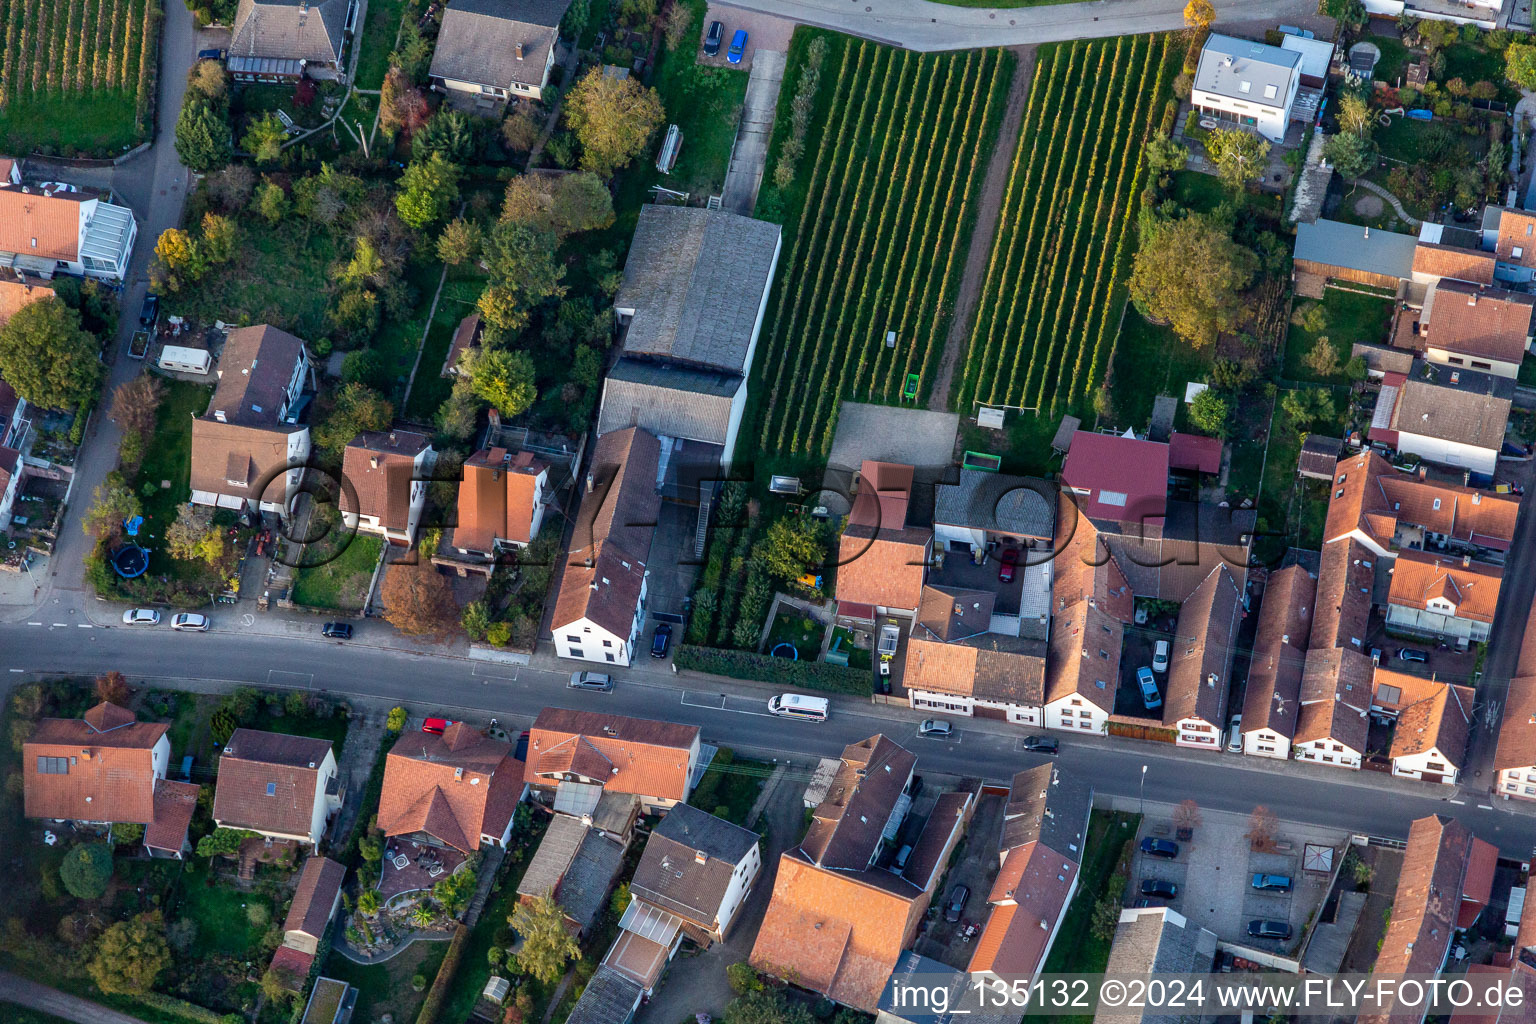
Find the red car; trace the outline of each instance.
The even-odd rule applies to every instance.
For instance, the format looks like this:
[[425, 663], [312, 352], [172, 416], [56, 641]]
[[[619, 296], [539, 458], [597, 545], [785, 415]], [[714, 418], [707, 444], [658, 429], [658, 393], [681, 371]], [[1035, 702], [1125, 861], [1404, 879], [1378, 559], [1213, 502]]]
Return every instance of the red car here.
[[1003, 551], [1000, 557], [1000, 565], [998, 575], [999, 581], [1003, 583], [1011, 583], [1014, 578], [1019, 553], [1016, 549], [1010, 548]]
[[445, 732], [447, 728], [456, 722], [440, 718], [426, 718], [423, 723], [421, 731], [437, 735], [441, 735]]

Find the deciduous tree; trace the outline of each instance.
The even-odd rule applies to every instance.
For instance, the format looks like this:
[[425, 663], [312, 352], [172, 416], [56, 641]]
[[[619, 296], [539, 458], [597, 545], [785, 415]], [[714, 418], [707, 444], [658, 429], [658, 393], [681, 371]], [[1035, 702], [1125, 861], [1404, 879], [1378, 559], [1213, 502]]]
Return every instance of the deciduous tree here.
[[1210, 133], [1205, 144], [1207, 154], [1216, 167], [1221, 180], [1237, 191], [1242, 191], [1250, 181], [1263, 175], [1271, 146], [1268, 141], [1253, 133], [1239, 129], [1218, 129]]
[[115, 472], [109, 474], [93, 491], [93, 503], [82, 519], [82, 527], [87, 534], [98, 541], [120, 535], [124, 522], [140, 514], [141, 508], [139, 500], [123, 479], [121, 474]]
[[1278, 826], [1277, 816], [1264, 805], [1259, 805], [1251, 812], [1246, 835], [1252, 849], [1257, 852], [1268, 852], [1274, 848]]
[[270, 112], [251, 122], [242, 140], [242, 147], [259, 164], [273, 164], [281, 158], [283, 144], [287, 137], [286, 129], [274, 113]]
[[547, 985], [552, 984], [563, 975], [566, 964], [580, 956], [580, 947], [566, 929], [564, 911], [549, 895], [518, 902], [507, 920], [514, 932], [523, 939], [523, 944], [516, 955], [518, 969]]
[[281, 185], [266, 179], [256, 190], [253, 205], [256, 212], [270, 225], [275, 225], [285, 217], [289, 208], [288, 198]]
[[606, 177], [627, 164], [643, 150], [664, 119], [665, 113], [656, 90], [645, 87], [635, 78], [618, 79], [606, 76], [595, 66], [583, 76], [572, 89], [565, 102], [565, 116], [582, 147], [582, 167]]
[[53, 297], [29, 303], [13, 314], [0, 330], [0, 374], [22, 398], [43, 409], [73, 409], [94, 396], [101, 378], [100, 345], [96, 338], [83, 328], [79, 312]]
[[1513, 43], [1506, 48], [1506, 76], [1510, 82], [1524, 90], [1536, 90], [1536, 45]]
[[1340, 96], [1337, 117], [1340, 130], [1359, 136], [1364, 136], [1368, 134], [1375, 119], [1366, 98], [1356, 91], [1345, 91]]
[[433, 153], [427, 160], [412, 163], [405, 171], [400, 180], [400, 191], [396, 197], [396, 208], [402, 221], [414, 228], [423, 230], [441, 221], [447, 214], [451, 203], [459, 197], [458, 168], [444, 159], [440, 153]]
[[461, 373], [467, 377], [475, 394], [496, 408], [506, 418], [516, 417], [531, 408], [537, 397], [534, 365], [528, 353], [481, 347], [468, 349], [461, 355], [459, 366]]
[[539, 122], [522, 103], [508, 115], [502, 126], [503, 139], [508, 148], [518, 152], [528, 152], [536, 145], [543, 128]]
[[1154, 177], [1184, 169], [1188, 156], [1188, 149], [1165, 134], [1158, 134], [1148, 141], [1145, 148], [1145, 157], [1149, 172]]
[[1180, 336], [1196, 345], [1211, 344], [1220, 332], [1233, 329], [1246, 314], [1241, 295], [1252, 280], [1259, 262], [1251, 251], [1233, 242], [1228, 233], [1206, 217], [1196, 215], [1159, 225], [1144, 241], [1136, 256], [1130, 283], [1132, 299], [1143, 314], [1169, 322]]
[[168, 550], [175, 557], [188, 560], [202, 560], [211, 565], [216, 565], [223, 556], [225, 550], [223, 533], [215, 527], [189, 503], [181, 506], [176, 520], [166, 529], [165, 538]]
[[456, 618], [456, 608], [448, 583], [429, 563], [408, 564], [400, 563], [388, 567], [381, 591], [387, 621], [403, 633], [414, 636], [440, 634], [450, 629]]
[[1340, 133], [1329, 138], [1324, 143], [1323, 156], [1341, 176], [1351, 181], [1357, 180], [1365, 175], [1374, 163], [1375, 147], [1369, 137], [1346, 133]]
[[439, 258], [449, 265], [457, 266], [473, 260], [479, 253], [482, 240], [482, 233], [477, 223], [460, 218], [455, 218], [446, 225], [438, 238], [437, 251]]
[[1338, 350], [1327, 336], [1320, 336], [1303, 358], [1307, 367], [1320, 377], [1331, 377], [1338, 373], [1341, 365]]
[[1184, 21], [1187, 27], [1198, 30], [1208, 30], [1215, 19], [1216, 13], [1211, 0], [1189, 0], [1184, 9], [1183, 13]]
[[207, 264], [216, 265], [227, 263], [234, 259], [238, 252], [239, 228], [232, 218], [210, 212], [206, 212], [201, 223], [202, 233], [198, 244]]
[[315, 442], [322, 449], [339, 454], [357, 435], [366, 431], [378, 431], [388, 427], [393, 417], [393, 407], [384, 396], [360, 383], [353, 382], [345, 385], [338, 392], [334, 406], [315, 430]]
[[147, 438], [155, 428], [157, 410], [164, 394], [164, 386], [161, 378], [150, 374], [141, 374], [117, 387], [110, 416], [125, 433], [132, 433]]
[[60, 879], [68, 893], [80, 899], [95, 900], [105, 894], [113, 869], [112, 849], [108, 843], [82, 843], [72, 848], [65, 856], [59, 867]]
[[515, 300], [514, 305], [525, 310], [549, 298], [560, 298], [567, 292], [563, 283], [565, 268], [555, 259], [555, 242], [549, 235], [519, 223], [503, 221], [494, 227], [483, 242], [482, 261], [490, 274], [493, 286], [507, 289]]
[[97, 696], [100, 700], [120, 705], [125, 705], [130, 696], [130, 690], [125, 676], [117, 670], [111, 670], [95, 678], [94, 687]]
[[150, 991], [160, 974], [171, 966], [172, 957], [160, 912], [155, 910], [112, 925], [98, 939], [93, 956], [87, 966], [91, 978], [103, 992], [115, 994], [140, 994]]
[[540, 231], [551, 232], [558, 240], [583, 231], [607, 229], [615, 220], [611, 194], [598, 175], [588, 172], [578, 172], [561, 176], [523, 175], [513, 179], [507, 187], [502, 214], [503, 219], [526, 225]]
[[822, 565], [826, 557], [826, 542], [818, 523], [809, 516], [784, 516], [770, 524], [762, 546], [761, 552], [770, 575], [782, 582], [793, 584], [804, 574]]
[[430, 114], [430, 109], [422, 93], [402, 71], [392, 68], [386, 76], [381, 88], [379, 126], [390, 139], [401, 133], [408, 138], [426, 124]]
[[1200, 431], [1214, 437], [1225, 438], [1230, 417], [1230, 406], [1226, 399], [1213, 389], [1208, 389], [1199, 393], [1189, 407], [1190, 422]]

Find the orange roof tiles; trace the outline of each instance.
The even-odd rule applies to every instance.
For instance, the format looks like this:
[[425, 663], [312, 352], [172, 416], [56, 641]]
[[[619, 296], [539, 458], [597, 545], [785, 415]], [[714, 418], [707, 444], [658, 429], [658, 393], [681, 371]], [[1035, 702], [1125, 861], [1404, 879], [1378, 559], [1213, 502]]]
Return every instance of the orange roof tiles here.
[[134, 722], [132, 713], [114, 705], [102, 704], [87, 712], [88, 719], [41, 719], [23, 748], [23, 786], [26, 817], [147, 824], [154, 820], [156, 776], [151, 753], [168, 729], [167, 723]]
[[32, 277], [27, 277], [21, 280], [0, 277], [0, 325], [9, 320], [11, 316], [24, 306], [40, 300], [54, 297], [55, 293], [51, 285]]
[[1471, 725], [1474, 691], [1468, 687], [1441, 683], [1429, 696], [1404, 708], [1399, 715], [1390, 750], [1390, 757], [1394, 759], [1438, 751], [1450, 765], [1458, 770], [1464, 767]]
[[1325, 529], [1325, 540], [1333, 541], [1358, 528], [1385, 549], [1395, 547], [1394, 533], [1399, 523], [1417, 527], [1461, 541], [1495, 549], [1507, 549], [1513, 536], [1520, 500], [1516, 497], [1493, 494], [1473, 488], [1426, 480], [1399, 472], [1378, 455], [1372, 452], [1338, 462]]
[[1364, 649], [1372, 604], [1375, 574], [1374, 563], [1379, 556], [1357, 540], [1352, 539], [1324, 544], [1321, 556], [1310, 649], [1346, 647], [1358, 652]]
[[83, 202], [95, 198], [95, 194], [87, 192], [46, 194], [36, 189], [6, 183], [0, 185], [0, 250], [38, 258], [74, 262], [79, 259], [80, 217]]
[[455, 723], [440, 736], [423, 733], [404, 734], [386, 756], [386, 767], [376, 824], [389, 836], [425, 832], [467, 854], [479, 848], [482, 835], [502, 836], [523, 790], [524, 765], [512, 755], [512, 744], [482, 736], [463, 723]]
[[872, 528], [850, 524], [840, 538], [836, 591], [837, 601], [901, 609], [916, 609], [920, 606], [927, 563], [931, 556], [932, 534], [930, 530], [914, 527], [892, 530]]
[[153, 820], [146, 825], [144, 845], [152, 849], [179, 853], [186, 842], [187, 834], [197, 803], [201, 787], [192, 783], [159, 779], [155, 786], [153, 805]]
[[346, 868], [338, 862], [322, 856], [311, 856], [305, 862], [284, 923], [284, 932], [298, 931], [318, 938], [324, 934], [346, 873]]
[[362, 433], [345, 447], [343, 462], [343, 477], [350, 486], [343, 488], [339, 501], [340, 511], [378, 518], [383, 529], [402, 532], [408, 528], [416, 458], [431, 445], [428, 436], [414, 431], [392, 430]]
[[532, 542], [532, 526], [539, 489], [539, 478], [549, 468], [528, 452], [509, 452], [501, 447], [478, 451], [464, 463], [458, 494], [458, 516], [453, 545], [464, 549], [489, 551], [497, 538], [521, 544]]
[[1416, 246], [1412, 268], [1413, 273], [1490, 285], [1494, 284], [1494, 272], [1497, 262], [1493, 254], [1449, 245], [1421, 242]]
[[1429, 322], [1421, 320], [1420, 336], [1426, 346], [1468, 356], [1518, 363], [1523, 359], [1532, 324], [1532, 315], [1536, 300], [1530, 295], [1483, 287], [1459, 281], [1444, 280], [1435, 285]]
[[1008, 861], [1021, 860], [1014, 868], [1017, 874], [1008, 899], [993, 908], [968, 967], [968, 972], [989, 971], [1005, 975], [1032, 975], [1041, 969], [1055, 925], [1075, 884], [1077, 866], [1040, 842], [1033, 842], [1009, 852]]
[[1492, 624], [1497, 604], [1502, 578], [1502, 568], [1464, 559], [1446, 558], [1407, 549], [1400, 552], [1393, 569], [1389, 598], [1391, 604], [1423, 610], [1439, 611], [1440, 607], [1430, 608], [1431, 602], [1448, 604], [1454, 617]]
[[1322, 739], [1331, 739], [1360, 753], [1364, 752], [1369, 725], [1366, 715], [1371, 701], [1371, 661], [1350, 647], [1315, 648], [1308, 652], [1305, 662], [1296, 731], [1292, 740], [1298, 745]]
[[646, 798], [681, 802], [687, 798], [691, 752], [698, 746], [699, 730], [693, 726], [551, 707], [541, 710], [531, 729], [525, 776], [529, 785], [554, 786], [560, 774], [596, 772], [606, 791], [633, 794]]
[[1225, 565], [1214, 570], [1183, 604], [1179, 613], [1166, 684], [1164, 721], [1172, 723], [1198, 718], [1221, 729], [1225, 724], [1225, 707], [1237, 628], [1242, 612], [1236, 585]]
[[850, 524], [873, 528], [899, 531], [906, 526], [915, 470], [912, 466], [864, 459], [857, 481], [857, 492], [848, 519]]
[[1495, 250], [1498, 261], [1526, 267], [1536, 267], [1536, 215], [1506, 208], [1501, 213]]

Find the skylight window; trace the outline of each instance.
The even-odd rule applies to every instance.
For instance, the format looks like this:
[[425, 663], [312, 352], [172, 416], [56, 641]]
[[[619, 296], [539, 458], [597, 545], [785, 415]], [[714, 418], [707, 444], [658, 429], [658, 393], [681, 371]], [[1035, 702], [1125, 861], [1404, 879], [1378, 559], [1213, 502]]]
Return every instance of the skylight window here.
[[266, 794], [269, 796], [275, 796], [276, 792], [276, 786], [275, 782], [268, 782], [266, 786]]
[[1104, 504], [1123, 507], [1127, 504], [1128, 498], [1127, 493], [1104, 490], [1100, 490], [1099, 501]]
[[1251, 83], [1247, 81], [1241, 81], [1239, 85], [1240, 92], [1246, 94], [1251, 92]]

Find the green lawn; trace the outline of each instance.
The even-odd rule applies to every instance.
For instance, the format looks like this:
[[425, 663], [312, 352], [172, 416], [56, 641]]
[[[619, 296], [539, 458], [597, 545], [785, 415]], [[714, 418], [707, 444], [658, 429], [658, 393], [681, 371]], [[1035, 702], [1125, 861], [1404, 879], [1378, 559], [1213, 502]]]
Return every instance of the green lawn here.
[[[427, 326], [426, 317], [441, 276], [442, 266], [433, 256], [431, 262], [406, 264], [403, 276], [416, 291], [417, 301], [408, 318], [397, 319], [384, 315], [381, 327], [370, 345], [380, 358], [390, 384], [385, 391], [397, 408], [403, 404], [404, 390]], [[424, 359], [419, 373], [428, 373], [428, 368]]]
[[1112, 414], [1106, 419], [1111, 425], [1145, 430], [1149, 424], [1155, 397], [1160, 394], [1174, 395], [1182, 404], [1186, 383], [1204, 381], [1209, 373], [1214, 351], [1209, 347], [1197, 349], [1178, 337], [1171, 327], [1150, 323], [1127, 303], [1110, 375]]
[[361, 610], [383, 543], [380, 537], [357, 534], [338, 556], [324, 564], [296, 570], [291, 596], [295, 603], [310, 607], [354, 611]]
[[776, 645], [787, 642], [797, 649], [799, 660], [814, 661], [819, 657], [821, 641], [825, 631], [823, 626], [795, 610], [785, 609], [778, 613], [770, 629], [765, 652], [771, 653]]
[[[1349, 361], [1353, 343], [1385, 343], [1388, 339], [1394, 302], [1389, 298], [1381, 298], [1328, 287], [1321, 304], [1327, 312], [1327, 324], [1322, 332], [1314, 333], [1297, 324], [1290, 325], [1286, 344], [1283, 374], [1287, 380], [1336, 384], [1348, 383], [1348, 378], [1342, 368]], [[1338, 353], [1340, 371], [1325, 377], [1318, 374], [1307, 365], [1305, 359], [1315, 346], [1319, 337], [1327, 337]]]
[[[1140, 815], [1094, 810], [1091, 814], [1088, 837], [1081, 865], [1078, 888], [1052, 946], [1044, 968], [1045, 973], [1087, 973], [1102, 972], [1107, 964], [1111, 942], [1093, 936], [1090, 926], [1094, 905], [1106, 891], [1110, 877], [1117, 872], [1129, 876], [1131, 843], [1139, 826]], [[1030, 1023], [1047, 1020], [1060, 1024], [1070, 1021], [1086, 1021], [1092, 1018], [1062, 1017], [1039, 1018], [1031, 1016], [1024, 1019]]]
[[872, 651], [854, 646], [852, 632], [845, 627], [837, 626], [834, 630], [834, 644], [841, 640], [840, 650], [847, 651], [849, 656], [848, 667], [856, 669], [870, 669], [872, 665]]
[[1484, 80], [1492, 82], [1500, 88], [1499, 99], [1511, 104], [1520, 98], [1520, 92], [1507, 81], [1505, 75], [1505, 55], [1483, 46], [1459, 42], [1444, 49], [1446, 61], [1444, 74], [1434, 76], [1438, 81], [1447, 82], [1455, 78], [1461, 78], [1469, 86]]
[[[749, 76], [746, 71], [724, 68], [695, 68], [698, 49], [698, 36], [691, 31], [676, 50], [661, 48], [650, 83], [659, 92], [668, 124], [678, 124], [685, 140], [672, 173], [664, 175], [655, 169], [654, 159], [662, 140], [659, 134], [623, 175], [615, 194], [616, 224], [599, 238], [593, 237], [593, 250], [616, 243], [627, 246], [641, 206], [653, 198], [647, 190], [656, 184], [691, 193], [695, 199], [721, 193]], [[687, 0], [697, 26], [703, 24], [706, 8], [705, 0]]]
[[431, 422], [434, 414], [451, 391], [451, 379], [441, 376], [441, 369], [454, 333], [462, 319], [474, 311], [476, 303], [484, 287], [486, 276], [477, 268], [449, 268], [449, 278], [444, 284], [424, 347], [419, 368], [404, 408], [404, 418], [414, 422]]
[[1420, 151], [1422, 137], [1432, 126], [1432, 122], [1419, 121], [1405, 117], [1393, 116], [1387, 125], [1379, 125], [1372, 131], [1371, 136], [1378, 146], [1382, 157], [1414, 164], [1423, 157]]
[[[149, 574], [200, 575], [206, 570], [202, 562], [187, 563], [170, 555], [158, 540], [175, 520], [182, 504], [190, 500], [190, 458], [192, 419], [205, 413], [212, 391], [208, 386], [191, 382], [166, 380], [165, 396], [158, 410], [154, 437], [148, 447], [134, 487], [141, 500], [145, 522], [139, 534], [151, 552]], [[145, 487], [154, 488], [146, 494]], [[168, 481], [169, 487], [160, 486]]]
[[[196, 921], [199, 947], [208, 952], [238, 956], [253, 955], [278, 909], [257, 891], [243, 892], [215, 876], [210, 884], [209, 863], [204, 857], [187, 860], [178, 888], [176, 907], [171, 919], [184, 917]], [[253, 925], [248, 912], [252, 905], [266, 906], [269, 919]]]
[[408, 7], [413, 14], [419, 6], [419, 0], [370, 0], [362, 32], [354, 44], [361, 47], [356, 67], [354, 86], [359, 89], [375, 90], [380, 88], [388, 68], [388, 56], [395, 46], [403, 15]]
[[238, 325], [269, 323], [312, 342], [331, 333], [325, 312], [334, 286], [330, 282], [330, 266], [339, 256], [335, 235], [294, 214], [273, 227], [245, 218], [239, 257], [233, 263], [205, 276], [194, 286], [172, 296], [165, 303], [167, 314], [187, 315], [206, 324], [218, 319]]
[[[1233, 191], [1214, 176], [1195, 171], [1184, 170], [1173, 173], [1174, 182], [1172, 197], [1176, 202], [1197, 212], [1208, 213], [1216, 209], [1220, 204], [1231, 202], [1234, 197]], [[1267, 192], [1245, 192], [1243, 196], [1243, 206], [1255, 212], [1274, 217], [1280, 215], [1283, 197]]]
[[723, 747], [689, 798], [689, 804], [739, 825], [745, 826], [747, 818], [773, 768], [771, 764], [737, 757], [727, 748]]
[[109, 156], [131, 148], [144, 139], [135, 122], [136, 90], [104, 90], [84, 95], [33, 93], [26, 100], [8, 103], [0, 114], [0, 141], [9, 153], [56, 152], [66, 155], [94, 155]]
[[1374, 44], [1380, 51], [1381, 56], [1374, 70], [1374, 77], [1378, 80], [1395, 86], [1400, 75], [1404, 73], [1405, 66], [1409, 61], [1410, 53], [1406, 45], [1398, 38], [1375, 35], [1370, 35], [1359, 41]]
[[323, 969], [324, 976], [349, 983], [359, 991], [353, 1019], [362, 1022], [380, 1020], [384, 1014], [392, 1014], [395, 1022], [413, 1022], [426, 995], [412, 990], [411, 978], [418, 973], [422, 974], [430, 987], [447, 951], [448, 941], [417, 941], [393, 958], [380, 964], [359, 965], [335, 952], [331, 953]]

